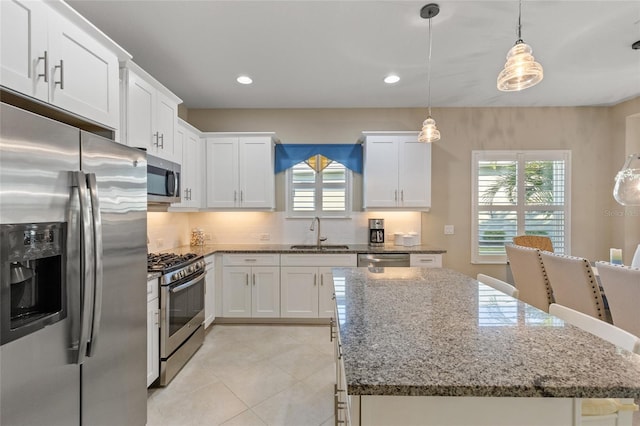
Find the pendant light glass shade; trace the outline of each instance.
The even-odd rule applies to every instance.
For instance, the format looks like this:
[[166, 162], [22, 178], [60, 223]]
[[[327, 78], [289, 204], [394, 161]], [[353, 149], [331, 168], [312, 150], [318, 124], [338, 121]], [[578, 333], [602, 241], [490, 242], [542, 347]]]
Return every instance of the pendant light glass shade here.
[[541, 65], [535, 61], [532, 52], [532, 48], [522, 40], [521, 31], [522, 0], [519, 0], [519, 12], [518, 17], [517, 40], [515, 44], [509, 51], [507, 55], [507, 60], [503, 70], [499, 74], [497, 80], [497, 88], [501, 91], [519, 91], [533, 86], [539, 83], [543, 78], [543, 69]]
[[440, 133], [436, 126], [436, 122], [431, 115], [431, 91], [430, 87], [431, 71], [432, 38], [431, 19], [439, 13], [439, 5], [432, 3], [426, 5], [422, 8], [420, 13], [421, 17], [429, 20], [429, 38], [428, 61], [427, 79], [428, 87], [428, 115], [426, 119], [423, 123], [423, 126], [418, 138], [418, 141], [423, 142], [434, 142], [440, 140]]
[[630, 154], [627, 158], [623, 167], [616, 176], [615, 180], [615, 184], [613, 192], [613, 196], [619, 204], [626, 206], [640, 206], [640, 154]]
[[541, 65], [535, 61], [532, 55], [532, 48], [520, 39], [509, 51], [507, 55], [507, 61], [504, 68], [500, 73], [497, 79], [497, 88], [501, 91], [519, 91], [533, 86], [540, 82], [543, 78], [543, 69]]
[[418, 138], [418, 141], [423, 142], [434, 142], [440, 140], [440, 133], [436, 126], [435, 120], [429, 115], [426, 120], [423, 122], [423, 126]]

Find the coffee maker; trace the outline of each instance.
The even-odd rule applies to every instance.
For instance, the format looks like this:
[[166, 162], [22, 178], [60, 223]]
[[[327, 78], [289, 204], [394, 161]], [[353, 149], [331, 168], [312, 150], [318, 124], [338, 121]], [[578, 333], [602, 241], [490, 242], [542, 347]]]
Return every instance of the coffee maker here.
[[369, 246], [374, 247], [380, 247], [384, 246], [384, 219], [368, 219], [369, 227]]

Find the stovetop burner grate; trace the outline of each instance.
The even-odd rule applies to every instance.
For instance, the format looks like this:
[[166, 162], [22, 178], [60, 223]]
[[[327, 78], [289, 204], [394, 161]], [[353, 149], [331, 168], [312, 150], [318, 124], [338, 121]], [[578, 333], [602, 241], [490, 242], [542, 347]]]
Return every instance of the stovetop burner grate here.
[[198, 255], [194, 253], [189, 253], [181, 255], [174, 253], [149, 253], [147, 263], [148, 267], [148, 271], [152, 272], [155, 271], [164, 271], [168, 269], [177, 267], [188, 264], [194, 258], [198, 257]]

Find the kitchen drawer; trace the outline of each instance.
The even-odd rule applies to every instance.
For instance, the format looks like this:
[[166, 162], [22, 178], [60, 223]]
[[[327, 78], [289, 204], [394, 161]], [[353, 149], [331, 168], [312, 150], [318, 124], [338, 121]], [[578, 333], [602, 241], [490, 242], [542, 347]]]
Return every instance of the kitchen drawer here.
[[150, 301], [156, 298], [158, 298], [159, 294], [159, 282], [158, 278], [154, 278], [156, 279], [149, 280], [147, 283], [147, 301]]
[[357, 264], [357, 254], [283, 254], [281, 257], [281, 266], [319, 266], [342, 267], [355, 267]]
[[442, 267], [442, 254], [410, 254], [410, 266], [413, 267], [438, 268]]
[[279, 266], [280, 262], [280, 255], [275, 253], [271, 254], [223, 254], [223, 266]]

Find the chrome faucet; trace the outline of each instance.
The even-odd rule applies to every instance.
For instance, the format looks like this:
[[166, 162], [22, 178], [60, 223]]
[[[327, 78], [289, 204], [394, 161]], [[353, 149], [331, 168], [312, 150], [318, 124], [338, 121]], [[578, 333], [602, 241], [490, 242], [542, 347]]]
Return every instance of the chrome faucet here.
[[321, 237], [320, 234], [321, 225], [320, 224], [320, 218], [316, 216], [312, 220], [311, 225], [309, 229], [314, 232], [314, 227], [316, 220], [317, 222], [317, 229], [316, 242], [317, 248], [321, 248], [321, 242], [326, 241], [328, 237]]

